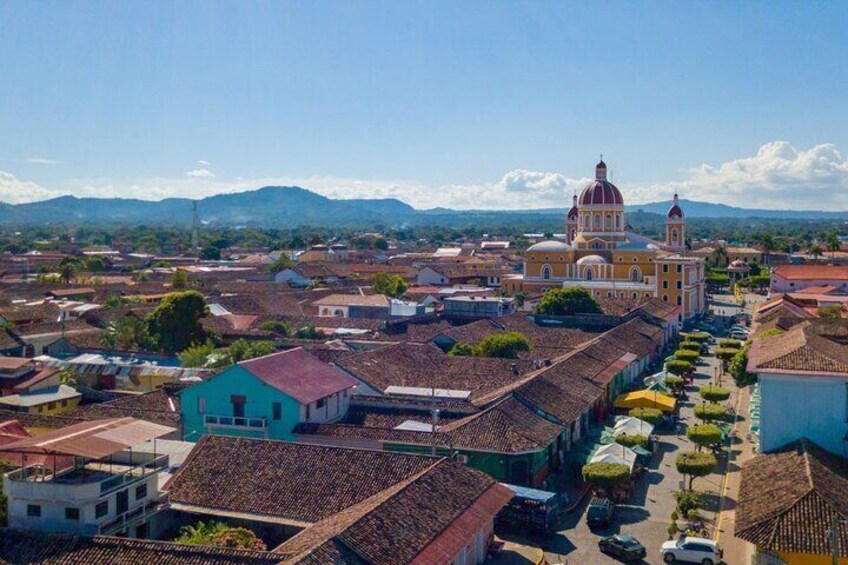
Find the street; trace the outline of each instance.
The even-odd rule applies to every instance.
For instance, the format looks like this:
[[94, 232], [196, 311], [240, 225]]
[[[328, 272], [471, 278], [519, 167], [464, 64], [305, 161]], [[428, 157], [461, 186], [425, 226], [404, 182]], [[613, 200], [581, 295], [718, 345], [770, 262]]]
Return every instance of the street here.
[[[686, 437], [687, 426], [699, 423], [694, 414], [694, 407], [703, 402], [698, 388], [714, 381], [721, 363], [713, 354], [715, 346], [711, 345], [709, 354], [701, 357], [693, 384], [686, 387], [687, 400], [680, 401], [680, 424], [676, 430], [657, 430], [660, 444], [645, 472], [638, 480], [634, 494], [625, 504], [619, 505], [613, 523], [606, 529], [591, 532], [585, 522], [585, 514], [589, 501], [588, 496], [572, 511], [563, 516], [558, 532], [547, 539], [527, 542], [543, 548], [548, 564], [593, 564], [618, 563], [618, 561], [600, 553], [596, 544], [601, 536], [625, 532], [635, 537], [648, 549], [647, 557], [640, 563], [655, 564], [663, 563], [659, 551], [662, 544], [669, 539], [668, 530], [676, 503], [673, 494], [684, 487], [683, 478], [676, 468], [675, 459], [679, 452], [692, 450], [694, 446]], [[730, 546], [724, 561], [730, 565], [744, 563], [745, 548], [740, 546], [732, 537], [732, 521], [735, 504], [735, 489], [738, 485], [738, 463], [741, 454], [750, 455], [750, 447], [744, 445], [744, 427], [747, 410], [747, 394], [738, 390], [730, 375], [725, 375], [720, 385], [732, 391], [726, 405], [736, 411], [737, 416], [728, 446], [719, 458], [719, 467], [716, 473], [695, 480], [693, 489], [706, 493], [707, 507], [699, 512], [706, 520], [710, 537]], [[743, 311], [731, 295], [713, 296], [716, 316], [733, 316]], [[724, 472], [729, 472], [727, 481]]]

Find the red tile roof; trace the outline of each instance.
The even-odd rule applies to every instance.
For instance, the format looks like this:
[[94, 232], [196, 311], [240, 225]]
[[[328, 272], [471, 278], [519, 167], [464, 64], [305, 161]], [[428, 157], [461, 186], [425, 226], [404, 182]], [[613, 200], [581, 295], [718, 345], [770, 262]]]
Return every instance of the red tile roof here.
[[356, 380], [338, 369], [320, 360], [302, 348], [297, 348], [240, 362], [239, 365], [261, 380], [304, 404], [310, 403], [346, 389], [356, 386]]
[[783, 278], [790, 280], [808, 280], [812, 279], [837, 280], [848, 280], [848, 266], [842, 265], [779, 265], [773, 269], [773, 273]]

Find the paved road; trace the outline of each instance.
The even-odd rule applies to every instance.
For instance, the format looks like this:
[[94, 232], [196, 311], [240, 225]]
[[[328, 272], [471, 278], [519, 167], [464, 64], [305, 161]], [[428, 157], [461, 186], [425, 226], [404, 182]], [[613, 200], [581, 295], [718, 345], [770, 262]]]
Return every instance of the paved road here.
[[[710, 355], [703, 357], [693, 386], [687, 387], [688, 400], [683, 402], [680, 413], [682, 426], [680, 435], [667, 432], [660, 436], [661, 446], [651, 462], [647, 473], [640, 478], [635, 495], [620, 508], [613, 525], [605, 530], [592, 533], [585, 524], [585, 511], [588, 504], [588, 499], [574, 511], [564, 517], [557, 535], [537, 543], [545, 550], [548, 563], [578, 564], [582, 565], [614, 563], [618, 562], [600, 553], [597, 548], [597, 541], [601, 535], [622, 532], [635, 536], [647, 547], [648, 555], [643, 563], [660, 564], [659, 548], [668, 538], [667, 529], [671, 521], [670, 516], [676, 505], [672, 493], [680, 489], [683, 477], [677, 472], [674, 462], [677, 453], [693, 449], [693, 445], [685, 437], [685, 427], [697, 422], [694, 416], [694, 406], [702, 402], [697, 389], [713, 380], [719, 361]], [[733, 471], [738, 469], [735, 462], [720, 458], [721, 466], [718, 473], [695, 480], [694, 488], [699, 491], [712, 493], [709, 497], [711, 509], [702, 513], [714, 526], [724, 484], [724, 470], [727, 466]], [[731, 378], [725, 377], [721, 385], [731, 389], [732, 395], [727, 404], [733, 407], [737, 405], [738, 392]], [[738, 305], [728, 305], [725, 316], [740, 312]], [[731, 447], [737, 457], [741, 447], [737, 444]], [[732, 509], [735, 501], [731, 500], [723, 507]]]

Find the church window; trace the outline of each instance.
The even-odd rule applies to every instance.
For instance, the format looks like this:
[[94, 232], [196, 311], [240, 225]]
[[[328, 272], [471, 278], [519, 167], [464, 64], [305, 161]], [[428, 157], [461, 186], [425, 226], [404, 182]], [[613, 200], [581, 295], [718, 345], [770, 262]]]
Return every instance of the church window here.
[[636, 263], [638, 259], [637, 257], [633, 257], [632, 261], [635, 263]]
[[600, 229], [601, 225], [601, 217], [598, 213], [594, 217], [594, 226], [596, 229]]
[[682, 305], [682, 296], [677, 296], [677, 305]]
[[617, 230], [620, 226], [620, 217], [617, 213], [615, 216], [615, 227]]
[[547, 265], [545, 265], [542, 270], [542, 278], [547, 280], [551, 278], [552, 273], [551, 272], [551, 267]]
[[636, 282], [640, 281], [642, 277], [641, 270], [637, 267], [632, 267], [630, 271], [630, 277], [631, 281]]
[[664, 302], [668, 302], [668, 297], [667, 295], [663, 295], [662, 298]]
[[612, 297], [612, 292], [610, 291], [607, 292], [607, 297]]
[[592, 268], [587, 268], [585, 274], [585, 279], [588, 280], [592, 280], [593, 278], [593, 273], [591, 269]]
[[637, 293], [635, 292], [633, 292], [631, 297], [632, 299], [636, 299], [637, 297]]

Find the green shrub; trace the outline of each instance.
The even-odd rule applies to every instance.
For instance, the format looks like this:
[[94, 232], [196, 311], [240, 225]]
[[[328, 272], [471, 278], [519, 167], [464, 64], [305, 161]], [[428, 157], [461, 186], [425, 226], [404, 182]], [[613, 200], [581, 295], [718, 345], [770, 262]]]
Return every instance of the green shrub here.
[[634, 408], [627, 413], [631, 417], [640, 419], [654, 425], [659, 425], [663, 420], [663, 414], [659, 409], [651, 408]]
[[689, 361], [677, 360], [673, 360], [665, 363], [665, 370], [675, 375], [680, 376], [688, 374], [692, 369], [692, 365]]
[[692, 341], [684, 341], [679, 344], [679, 349], [684, 350], [692, 351], [696, 352], [700, 354], [700, 350], [701, 346], [698, 342]]
[[732, 376], [737, 386], [742, 387], [758, 382], [756, 373], [751, 373], [747, 371], [749, 344], [745, 344], [732, 358], [728, 369]]
[[686, 361], [693, 364], [699, 359], [700, 355], [698, 352], [681, 349], [677, 349], [674, 353], [675, 360]]
[[718, 404], [700, 404], [695, 406], [694, 412], [696, 417], [702, 420], [708, 421], [720, 421], [725, 419], [727, 414], [727, 409], [724, 405]]
[[611, 488], [625, 484], [630, 481], [630, 471], [628, 466], [624, 464], [614, 463], [602, 463], [598, 462], [588, 464], [583, 466], [582, 471], [583, 478], [586, 483], [596, 486], [607, 488]]
[[532, 348], [530, 343], [526, 336], [519, 332], [507, 332], [487, 335], [474, 349], [475, 356], [505, 358], [516, 359], [521, 352], [529, 352]]
[[692, 511], [703, 507], [704, 503], [704, 498], [702, 493], [697, 492], [689, 490], [691, 491], [675, 491], [673, 495], [677, 504], [677, 509], [680, 514], [687, 515]]
[[713, 403], [727, 400], [730, 395], [730, 390], [714, 385], [708, 385], [700, 388], [700, 394], [703, 399]]
[[648, 445], [648, 437], [644, 435], [640, 434], [632, 435], [623, 434], [615, 437], [615, 442], [626, 447], [632, 447], [636, 446], [645, 447]]
[[717, 344], [719, 348], [740, 349], [743, 343], [738, 340], [725, 338], [717, 340]]

